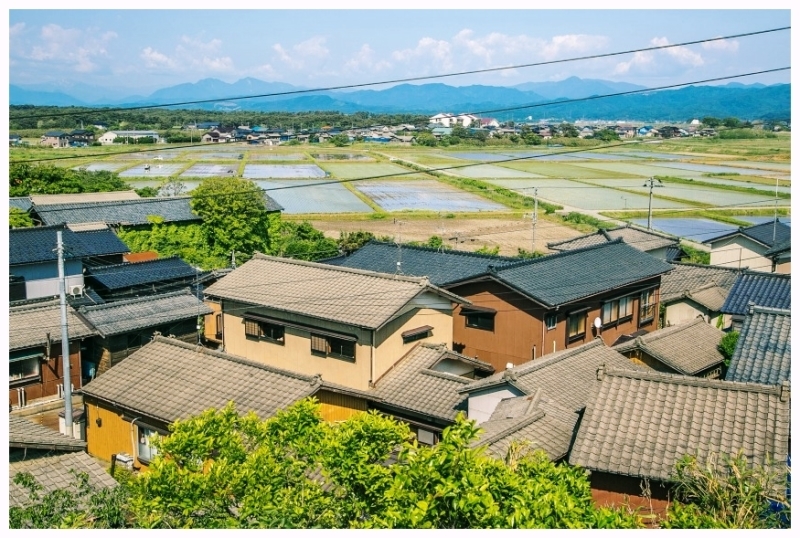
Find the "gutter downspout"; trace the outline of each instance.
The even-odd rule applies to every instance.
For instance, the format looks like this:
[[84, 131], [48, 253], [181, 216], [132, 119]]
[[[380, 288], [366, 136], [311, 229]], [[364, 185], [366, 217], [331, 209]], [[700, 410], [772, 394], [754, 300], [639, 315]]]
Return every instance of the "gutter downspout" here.
[[369, 387], [374, 389], [374, 385], [375, 357], [375, 334], [376, 330], [370, 331], [371, 335], [370, 360], [370, 370]]
[[131, 454], [134, 459], [134, 465], [138, 455], [137, 445], [134, 427], [135, 422], [140, 418], [138, 416], [131, 421], [131, 432], [132, 450]]

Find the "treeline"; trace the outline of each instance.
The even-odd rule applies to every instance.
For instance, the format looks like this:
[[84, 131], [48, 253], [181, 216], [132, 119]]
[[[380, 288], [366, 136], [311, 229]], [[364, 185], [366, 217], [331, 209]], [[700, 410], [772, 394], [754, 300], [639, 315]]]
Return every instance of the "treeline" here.
[[[313, 111], [293, 113], [283, 112], [181, 110], [163, 109], [120, 110], [97, 108], [12, 105], [10, 109], [10, 130], [51, 129], [64, 129], [89, 128], [96, 124], [106, 125], [110, 129], [149, 129], [161, 131], [192, 124], [207, 122], [219, 122], [223, 125], [234, 127], [242, 125], [251, 126], [259, 125], [268, 128], [282, 128], [307, 129], [327, 127], [336, 128], [367, 127], [373, 125], [395, 125], [400, 124], [427, 125], [429, 116], [417, 114], [376, 114], [365, 112], [350, 114], [328, 111]], [[50, 114], [68, 114], [54, 117], [42, 117]]]

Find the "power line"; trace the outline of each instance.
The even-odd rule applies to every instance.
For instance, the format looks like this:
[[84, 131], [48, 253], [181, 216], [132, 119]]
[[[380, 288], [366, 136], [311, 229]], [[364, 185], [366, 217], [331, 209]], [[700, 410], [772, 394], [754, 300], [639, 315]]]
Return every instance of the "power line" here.
[[[681, 87], [746, 77], [761, 74], [791, 70], [790, 66], [739, 74], [693, 81], [650, 88], [640, 89], [601, 95], [544, 102], [478, 111], [464, 113], [471, 115], [480, 115], [493, 113], [561, 105], [578, 102], [630, 95], [654, 92]], [[74, 156], [63, 156], [47, 158], [9, 161], [13, 164], [31, 162], [43, 162], [70, 159], [82, 159], [94, 157], [106, 157], [131, 153], [144, 153], [158, 151], [165, 151], [206, 146], [202, 144], [164, 148], [152, 148], [111, 154], [103, 153]]]
[[[121, 111], [162, 108], [192, 104], [198, 104], [222, 101], [231, 101], [270, 97], [294, 95], [336, 90], [349, 89], [426, 80], [430, 80], [467, 75], [533, 67], [617, 56], [636, 53], [667, 49], [722, 40], [747, 37], [781, 31], [790, 30], [791, 26], [777, 28], [684, 42], [680, 43], [655, 46], [616, 52], [583, 56], [565, 59], [464, 71], [444, 74], [413, 77], [372, 82], [281, 92], [253, 95], [186, 101], [157, 105], [145, 105], [134, 107], [121, 107], [104, 109], [105, 112]], [[39, 115], [13, 116], [8, 119], [22, 119], [55, 117], [82, 114], [86, 112], [64, 112]]]

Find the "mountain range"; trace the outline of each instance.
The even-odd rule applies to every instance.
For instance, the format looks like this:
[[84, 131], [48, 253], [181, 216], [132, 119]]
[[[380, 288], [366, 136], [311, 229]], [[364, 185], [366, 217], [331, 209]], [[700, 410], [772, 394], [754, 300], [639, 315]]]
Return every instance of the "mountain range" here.
[[[648, 89], [631, 83], [572, 77], [556, 82], [527, 82], [512, 87], [483, 85], [453, 86], [441, 83], [403, 84], [380, 90], [318, 91], [281, 82], [268, 82], [253, 78], [245, 78], [232, 83], [210, 78], [159, 89], [146, 96], [125, 95], [123, 89], [64, 83], [52, 85], [9, 85], [10, 105], [105, 107], [161, 105], [191, 101], [209, 101], [202, 103], [176, 105], [175, 108], [301, 112], [312, 110], [325, 110], [349, 113], [364, 111], [376, 113], [410, 113], [431, 114], [448, 111], [456, 113], [469, 112], [505, 119], [527, 117], [565, 119], [626, 119], [675, 121], [704, 116], [726, 117], [731, 116], [748, 119], [785, 118], [790, 117], [790, 84], [773, 85], [732, 83], [722, 86], [691, 86], [678, 89], [599, 98], [595, 97]], [[258, 96], [245, 99], [233, 99], [245, 96]]]

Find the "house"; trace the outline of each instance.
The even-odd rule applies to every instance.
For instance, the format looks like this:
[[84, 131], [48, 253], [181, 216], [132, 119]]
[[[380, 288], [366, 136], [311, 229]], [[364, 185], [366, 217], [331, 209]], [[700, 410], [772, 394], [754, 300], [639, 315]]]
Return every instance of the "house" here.
[[788, 239], [777, 243], [771, 248], [764, 252], [764, 256], [772, 260], [772, 272], [784, 274], [789, 274], [791, 261], [790, 259], [791, 241], [792, 240]]
[[86, 433], [88, 454], [108, 462], [113, 454], [126, 454], [133, 457], [135, 468], [146, 468], [157, 451], [150, 441], [153, 435], [167, 435], [170, 424], [177, 420], [194, 416], [210, 408], [220, 409], [232, 401], [242, 415], [252, 411], [262, 420], [270, 417], [280, 410], [304, 398], [314, 396], [320, 403], [324, 420], [344, 420], [367, 408], [363, 393], [328, 383], [318, 376], [299, 374], [162, 336], [155, 336], [152, 341], [101, 376], [88, 383], [82, 390], [86, 414]]
[[645, 365], [657, 371], [717, 379], [721, 377], [723, 364], [725, 358], [717, 348], [725, 333], [707, 323], [701, 316], [690, 322], [657, 330], [614, 345], [614, 350], [632, 359], [635, 363]]
[[176, 256], [160, 258], [154, 260], [88, 268], [85, 273], [86, 282], [99, 295], [105, 300], [116, 300], [127, 298], [156, 295], [193, 286], [198, 277], [199, 270], [191, 266]]
[[91, 193], [59, 194], [31, 194], [29, 198], [32, 204], [38, 206], [66, 204], [88, 204], [96, 202], [115, 202], [129, 200], [143, 200], [134, 190], [128, 190], [126, 191], [118, 191]]
[[467, 303], [462, 298], [430, 284], [427, 279], [364, 271], [256, 254], [253, 258], [206, 289], [206, 298], [219, 302], [222, 316], [222, 339], [226, 351], [274, 366], [311, 375], [319, 373], [332, 382], [364, 390], [368, 388], [418, 341], [451, 344], [453, 331], [453, 303]]
[[[748, 268], [755, 271], [776, 272], [778, 263], [765, 253], [775, 247], [791, 240], [791, 228], [777, 220], [773, 222], [769, 222], [746, 227], [741, 227], [736, 230], [705, 241], [711, 248], [711, 265], [739, 268]], [[782, 267], [779, 273], [789, 273], [789, 260], [787, 259], [781, 263]]]
[[13, 282], [9, 292], [9, 300], [16, 301], [55, 296], [59, 295], [59, 276], [57, 246], [57, 233], [61, 231], [64, 250], [64, 272], [66, 280], [66, 292], [72, 296], [83, 295], [84, 278], [83, 269], [90, 266], [119, 262], [129, 249], [108, 227], [98, 230], [76, 232], [63, 225], [54, 225], [28, 228], [18, 228], [9, 230], [9, 267]]
[[94, 135], [93, 131], [82, 129], [76, 129], [69, 133], [70, 144], [73, 145], [79, 144], [84, 145], [90, 144], [94, 142]]
[[477, 116], [470, 114], [458, 114], [455, 119], [455, 124], [458, 124], [466, 128], [470, 127], [473, 123], [479, 123], [479, 119]]
[[644, 230], [630, 224], [612, 229], [600, 229], [596, 232], [564, 241], [550, 243], [546, 244], [549, 249], [561, 252], [578, 248], [610, 242], [619, 239], [639, 250], [652, 255], [663, 261], [671, 262], [681, 258], [686, 255], [680, 247], [679, 239], [673, 236], [649, 230]]
[[189, 197], [167, 197], [130, 200], [91, 202], [75, 202], [52, 204], [44, 206], [33, 204], [31, 211], [44, 225], [63, 223], [70, 225], [76, 224], [102, 222], [113, 226], [124, 225], [130, 226], [139, 225], [152, 225], [153, 217], [157, 217], [166, 222], [197, 222], [202, 219], [191, 211]]
[[39, 145], [55, 148], [63, 148], [69, 146], [69, 136], [66, 132], [59, 130], [51, 130], [44, 133], [41, 137]]
[[494, 118], [480, 118], [480, 127], [487, 129], [496, 129], [500, 127], [499, 122]]
[[121, 142], [116, 140], [119, 138], [127, 143], [135, 142], [141, 139], [149, 138], [153, 140], [153, 142], [159, 142], [161, 139], [156, 131], [148, 130], [120, 130], [116, 131], [108, 131], [98, 138], [98, 141], [103, 145], [109, 145]]
[[662, 322], [664, 326], [676, 325], [691, 321], [702, 315], [706, 322], [718, 328], [724, 328], [730, 326], [730, 316], [723, 315], [720, 311], [737, 276], [742, 272], [738, 269], [700, 264], [680, 263], [673, 263], [673, 270], [662, 276], [661, 289], [661, 303], [665, 310]]
[[[10, 363], [9, 367], [10, 379], [10, 402], [12, 406], [25, 407], [37, 400], [57, 398], [62, 394], [63, 376], [61, 309], [59, 301], [48, 300], [10, 307], [8, 315]], [[77, 390], [82, 386], [81, 349], [85, 340], [97, 333], [72, 307], [67, 306], [67, 320], [69, 343], [70, 374], [72, 386]]]
[[740, 335], [725, 378], [728, 381], [777, 385], [790, 381], [791, 375], [791, 312], [787, 309], [778, 309], [750, 306], [746, 315]]
[[224, 143], [232, 141], [235, 139], [234, 134], [229, 130], [225, 130], [218, 128], [216, 128], [204, 134], [200, 140], [204, 143]]
[[[636, 372], [607, 368], [598, 372], [599, 385], [584, 413], [568, 461], [589, 470], [593, 499], [598, 505], [630, 503], [631, 508], [644, 507], [663, 514], [669, 501], [669, 488], [676, 463], [686, 455], [694, 455], [703, 466], [716, 454], [734, 455], [742, 449], [750, 464], [757, 463], [784, 473], [789, 451], [790, 391], [788, 382], [776, 387], [746, 383], [737, 383], [656, 372]], [[648, 489], [649, 497], [643, 497], [642, 488]]]
[[429, 118], [429, 123], [439, 125], [445, 127], [450, 127], [457, 122], [455, 115], [451, 113], [439, 113]]
[[745, 317], [749, 311], [751, 304], [768, 308], [791, 309], [791, 282], [790, 275], [783, 275], [775, 273], [765, 273], [749, 271], [743, 271], [736, 279], [720, 311], [731, 316], [731, 325], [734, 330], [739, 330]]
[[10, 147], [21, 145], [22, 139], [21, 135], [10, 133], [9, 135], [9, 139]]
[[84, 369], [92, 373], [91, 378], [104, 373], [110, 368], [149, 342], [156, 332], [190, 343], [197, 343], [199, 339], [198, 318], [213, 312], [204, 303], [191, 293], [188, 288], [180, 291], [116, 301], [107, 304], [83, 306], [77, 310], [96, 330], [97, 334], [90, 343], [87, 355], [83, 357]]
[[73, 486], [76, 480], [75, 473], [86, 473], [89, 485], [97, 489], [115, 488], [118, 484], [105, 470], [101, 465], [85, 452], [86, 442], [62, 434], [22, 417], [9, 415], [9, 506], [22, 508], [36, 503], [38, 499], [32, 498], [28, 489], [13, 482], [18, 473], [30, 473], [41, 488], [37, 494], [43, 496], [57, 489], [67, 487], [75, 491]]
[[452, 133], [452, 128], [448, 127], [436, 127], [431, 130], [431, 134], [438, 139], [444, 136], [450, 136]]

